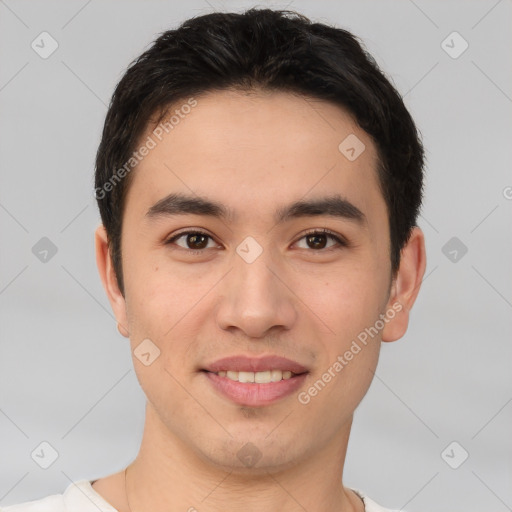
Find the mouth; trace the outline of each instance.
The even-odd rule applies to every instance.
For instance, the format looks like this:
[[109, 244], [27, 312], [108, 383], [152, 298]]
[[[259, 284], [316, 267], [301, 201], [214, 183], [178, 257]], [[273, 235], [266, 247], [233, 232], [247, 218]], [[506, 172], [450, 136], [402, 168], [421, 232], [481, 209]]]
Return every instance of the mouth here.
[[207, 377], [207, 381], [217, 393], [238, 405], [257, 407], [268, 405], [297, 391], [304, 383], [309, 372], [307, 368], [296, 362], [279, 356], [268, 356], [257, 358], [240, 355], [219, 360], [212, 363], [201, 369], [201, 373]]
[[249, 371], [243, 371], [223, 370], [216, 372], [210, 372], [207, 370], [201, 370], [208, 373], [212, 373], [220, 377], [224, 377], [232, 381], [243, 383], [266, 384], [290, 379], [299, 375], [302, 375], [308, 372], [295, 373], [288, 370], [273, 369], [271, 370], [267, 370], [255, 372]]
[[[204, 366], [202, 370], [214, 373], [227, 372], [223, 376], [234, 379], [236, 373], [243, 379], [261, 378], [270, 379], [269, 382], [273, 382], [272, 378], [279, 379], [292, 377], [292, 375], [298, 375], [309, 371], [306, 367], [297, 362], [287, 358], [275, 355], [268, 355], [257, 357], [246, 355], [236, 355], [217, 360]], [[238, 380], [241, 382], [259, 382], [256, 380]]]

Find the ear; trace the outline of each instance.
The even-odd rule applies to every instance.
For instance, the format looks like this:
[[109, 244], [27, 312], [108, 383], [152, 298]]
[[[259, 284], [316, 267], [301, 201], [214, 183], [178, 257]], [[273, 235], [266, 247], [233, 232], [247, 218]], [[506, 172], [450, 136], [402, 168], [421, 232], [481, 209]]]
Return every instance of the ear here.
[[124, 337], [129, 337], [125, 299], [119, 289], [116, 275], [112, 263], [111, 253], [108, 244], [108, 237], [104, 226], [100, 225], [95, 232], [95, 237], [96, 259], [98, 270], [105, 290], [118, 324], [118, 330]]
[[420, 289], [426, 266], [426, 253], [424, 236], [422, 230], [418, 227], [414, 227], [407, 243], [401, 251], [401, 259], [399, 269], [392, 283], [390, 296], [387, 304], [386, 311], [394, 311], [395, 315], [386, 323], [382, 333], [382, 341], [389, 342], [398, 340], [404, 335], [408, 327], [409, 313], [412, 308]]

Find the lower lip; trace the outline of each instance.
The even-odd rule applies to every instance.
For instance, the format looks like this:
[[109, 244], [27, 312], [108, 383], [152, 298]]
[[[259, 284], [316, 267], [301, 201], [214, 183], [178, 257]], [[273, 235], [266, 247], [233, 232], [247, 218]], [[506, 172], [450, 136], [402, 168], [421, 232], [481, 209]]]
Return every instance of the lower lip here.
[[214, 373], [204, 371], [205, 374], [215, 389], [235, 403], [240, 405], [256, 407], [270, 404], [295, 392], [302, 386], [307, 375], [307, 373], [294, 376], [289, 379], [284, 379], [280, 381], [261, 384], [253, 383], [243, 383], [220, 376]]

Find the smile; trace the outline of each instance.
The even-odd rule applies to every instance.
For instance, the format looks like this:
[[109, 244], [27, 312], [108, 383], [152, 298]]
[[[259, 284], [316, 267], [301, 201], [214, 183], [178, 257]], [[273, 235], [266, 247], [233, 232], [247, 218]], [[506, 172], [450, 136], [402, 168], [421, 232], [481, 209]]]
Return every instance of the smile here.
[[226, 377], [231, 380], [243, 383], [256, 383], [263, 384], [273, 382], [277, 382], [289, 379], [297, 374], [290, 371], [284, 371], [277, 369], [270, 370], [254, 372], [246, 371], [224, 371], [214, 372], [220, 377]]

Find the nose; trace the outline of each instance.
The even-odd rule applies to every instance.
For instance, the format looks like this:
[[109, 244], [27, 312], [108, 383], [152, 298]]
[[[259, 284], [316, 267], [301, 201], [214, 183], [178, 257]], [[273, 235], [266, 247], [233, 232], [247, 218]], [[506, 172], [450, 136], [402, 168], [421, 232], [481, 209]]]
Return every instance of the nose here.
[[249, 338], [264, 338], [270, 330], [290, 330], [297, 319], [296, 298], [286, 283], [286, 276], [276, 263], [272, 261], [269, 252], [264, 250], [256, 260], [249, 263], [236, 254], [234, 260], [234, 267], [222, 282], [222, 299], [216, 310], [217, 322], [220, 328], [230, 331], [241, 331]]

